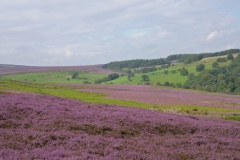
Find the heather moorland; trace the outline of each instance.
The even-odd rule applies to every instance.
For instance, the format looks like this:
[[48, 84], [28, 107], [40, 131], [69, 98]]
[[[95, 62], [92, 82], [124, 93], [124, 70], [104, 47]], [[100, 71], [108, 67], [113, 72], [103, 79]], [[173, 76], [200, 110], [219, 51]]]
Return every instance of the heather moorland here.
[[[239, 66], [240, 56], [235, 54], [232, 61], [221, 62], [217, 68], [211, 65], [215, 61], [225, 59], [226, 55], [222, 56], [205, 58], [195, 62], [191, 55], [187, 57], [194, 62], [187, 64], [176, 61], [171, 64], [164, 64], [147, 68], [112, 70], [103, 69], [100, 65], [93, 66], [51, 67], [36, 67], [5, 65], [0, 65], [0, 114], [0, 158], [5, 159], [135, 159], [177, 159], [181, 160], [192, 159], [240, 159], [240, 139], [239, 134], [240, 128], [239, 77]], [[206, 70], [196, 71], [196, 66], [203, 66], [202, 63], [206, 65]], [[183, 75], [187, 70], [192, 73]], [[169, 63], [162, 59], [160, 63]]]
[[0, 154], [2, 159], [238, 159], [240, 156], [240, 135], [239, 137], [240, 125], [238, 122], [198, 117], [178, 115], [143, 109], [125, 107], [121, 107], [114, 105], [95, 105], [68, 99], [45, 95], [31, 94], [18, 94], [4, 94], [0, 95], [1, 101], [0, 105], [1, 109], [0, 116], [0, 143]]

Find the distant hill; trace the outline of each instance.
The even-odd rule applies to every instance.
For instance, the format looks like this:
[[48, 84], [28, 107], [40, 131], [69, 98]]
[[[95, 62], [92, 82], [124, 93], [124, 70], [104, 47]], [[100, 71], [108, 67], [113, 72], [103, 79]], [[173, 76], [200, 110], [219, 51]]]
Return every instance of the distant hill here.
[[240, 51], [240, 49], [229, 49], [231, 50], [219, 51], [221, 52], [208, 53], [190, 54], [179, 54], [171, 55], [166, 58], [153, 59], [149, 60], [145, 59], [139, 59], [131, 60], [119, 61], [111, 62], [102, 66], [102, 68], [107, 69], [117, 70], [121, 70], [122, 68], [126, 68], [130, 69], [142, 67], [147, 67], [166, 64], [171, 64], [171, 61], [176, 61], [183, 62], [186, 64], [187, 64], [198, 61], [204, 58], [211, 57], [221, 56], [231, 54], [239, 53]]
[[0, 75], [14, 74], [21, 73], [39, 72], [53, 71], [76, 70], [84, 70], [95, 73], [113, 73], [112, 71], [103, 69], [102, 68], [103, 65], [101, 64], [95, 65], [77, 66], [48, 66], [44, 67], [38, 66], [32, 66], [16, 65], [4, 64], [0, 64]]
[[[211, 92], [219, 92], [233, 94], [240, 94], [240, 54], [236, 53], [234, 54], [229, 54], [233, 56], [232, 57], [228, 55], [214, 56], [206, 58], [203, 58], [200, 60], [186, 64], [182, 62], [175, 62], [171, 65], [163, 65], [154, 67], [142, 68], [138, 68], [129, 70], [123, 69], [128, 72], [124, 75], [115, 80], [107, 82], [109, 84], [135, 84], [144, 85], [167, 86], [186, 89], [201, 90]], [[201, 70], [197, 69], [199, 65], [204, 67]], [[148, 79], [144, 81], [143, 76], [148, 77]]]
[[240, 49], [229, 49], [231, 50], [219, 51], [221, 52], [208, 53], [192, 54], [179, 54], [171, 55], [166, 58], [166, 61], [178, 60], [180, 62], [185, 62], [183, 63], [187, 64], [198, 61], [204, 58], [220, 56], [231, 54], [239, 53], [240, 51]]

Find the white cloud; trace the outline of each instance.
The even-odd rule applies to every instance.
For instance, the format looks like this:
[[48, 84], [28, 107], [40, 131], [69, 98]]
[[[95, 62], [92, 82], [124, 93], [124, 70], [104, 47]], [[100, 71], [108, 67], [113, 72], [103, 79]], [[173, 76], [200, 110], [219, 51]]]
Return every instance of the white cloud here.
[[74, 53], [70, 50], [66, 50], [65, 53], [65, 57], [71, 57], [73, 54]]
[[218, 36], [220, 34], [216, 31], [211, 32], [207, 37], [208, 42], [209, 41], [212, 40]]
[[206, 39], [208, 41], [218, 38], [229, 36], [230, 36], [236, 32], [237, 31], [230, 29], [232, 30], [225, 31], [227, 30], [218, 31], [214, 31], [209, 34]]

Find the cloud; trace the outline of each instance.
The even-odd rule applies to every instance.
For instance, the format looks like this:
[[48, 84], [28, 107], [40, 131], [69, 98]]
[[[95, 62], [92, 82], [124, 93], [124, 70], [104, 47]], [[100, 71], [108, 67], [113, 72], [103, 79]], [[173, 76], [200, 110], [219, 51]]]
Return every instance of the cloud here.
[[132, 58], [154, 58], [165, 57], [170, 54], [211, 52], [225, 49], [228, 44], [230, 44], [237, 48], [240, 48], [239, 40], [240, 42], [239, 16], [240, 12], [238, 7], [240, 4], [239, 0], [235, 0], [231, 3], [224, 0], [214, 1], [171, 0], [167, 1], [163, 0], [150, 1], [144, 0], [131, 0], [127, 1], [117, 0], [93, 0], [85, 1], [71, 0], [67, 1], [61, 0], [51, 0], [34, 1], [29, 0], [13, 1], [2, 0], [0, 7], [0, 64], [5, 63], [30, 65], [79, 65], [99, 63], [106, 63], [110, 61], [122, 60]]
[[217, 32], [219, 31], [214, 31], [209, 34], [206, 39], [208, 41], [210, 41], [216, 38], [227, 37], [225, 36], [230, 36], [236, 32], [235, 30], [231, 30], [227, 31], [223, 30], [224, 31], [221, 31]]
[[234, 45], [227, 45], [225, 48], [226, 50], [235, 48]]
[[219, 34], [217, 31], [215, 31], [211, 32], [207, 37], [208, 42], [209, 41], [217, 37]]

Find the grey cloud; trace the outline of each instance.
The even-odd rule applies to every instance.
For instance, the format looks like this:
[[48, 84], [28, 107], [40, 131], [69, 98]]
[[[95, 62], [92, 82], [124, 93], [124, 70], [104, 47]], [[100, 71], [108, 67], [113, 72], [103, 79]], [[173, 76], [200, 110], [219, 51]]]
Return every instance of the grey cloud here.
[[[194, 0], [172, 0], [168, 1], [162, 0], [149, 1], [145, 0], [131, 0], [127, 1], [113, 0], [104, 0], [100, 1], [96, 0], [83, 1], [71, 0], [67, 1], [63, 0], [53, 0], [31, 1], [29, 0], [13, 1], [0, 0], [0, 63], [5, 63], [31, 65], [76, 65], [97, 64], [106, 63], [110, 61], [141, 58], [154, 58], [165, 57], [170, 54], [187, 53], [193, 53], [217, 51], [232, 47], [239, 48], [239, 40], [240, 28], [238, 23], [240, 11], [238, 11], [239, 1], [234, 0], [230, 4], [227, 0], [210, 1], [204, 0], [200, 1]], [[206, 40], [209, 35], [211, 40]]]

